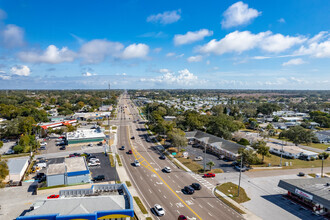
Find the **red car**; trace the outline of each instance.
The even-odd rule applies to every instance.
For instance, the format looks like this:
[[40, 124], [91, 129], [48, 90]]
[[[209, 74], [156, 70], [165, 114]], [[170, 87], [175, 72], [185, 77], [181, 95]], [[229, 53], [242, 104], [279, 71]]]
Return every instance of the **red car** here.
[[49, 196], [48, 195], [47, 199], [52, 199], [59, 198], [59, 195], [56, 195], [54, 194]]
[[132, 150], [130, 150], [126, 153], [128, 154], [132, 154]]
[[206, 178], [211, 177], [215, 177], [215, 174], [213, 173], [206, 173], [208, 174], [204, 174], [205, 179]]
[[187, 220], [187, 219], [184, 215], [180, 215], [178, 218], [178, 220]]

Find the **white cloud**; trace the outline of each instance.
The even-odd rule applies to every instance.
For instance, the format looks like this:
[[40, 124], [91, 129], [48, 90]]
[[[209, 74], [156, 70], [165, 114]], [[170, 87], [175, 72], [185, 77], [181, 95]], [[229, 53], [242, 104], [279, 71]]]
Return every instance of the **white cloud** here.
[[184, 69], [179, 71], [178, 70], [178, 74], [176, 74], [169, 72], [164, 73], [163, 75], [158, 77], [152, 78], [141, 78], [140, 81], [145, 82], [152, 82], [166, 84], [171, 85], [184, 86], [188, 86], [199, 83], [201, 82], [197, 80], [199, 78], [192, 73], [190, 73], [188, 69]]
[[252, 59], [261, 60], [265, 59], [269, 59], [272, 57], [264, 56], [256, 56], [252, 57]]
[[262, 49], [268, 52], [275, 52], [275, 53], [284, 51], [288, 49], [297, 44], [300, 44], [306, 41], [307, 39], [304, 37], [298, 37], [284, 36], [281, 34], [273, 34], [275, 35], [270, 35], [264, 38], [260, 45], [261, 49]]
[[7, 18], [7, 14], [4, 10], [0, 9], [0, 20], [2, 20], [6, 18]]
[[165, 12], [154, 15], [150, 15], [147, 19], [147, 22], [152, 22], [156, 23], [158, 22], [165, 25], [166, 24], [170, 24], [178, 21], [181, 17], [181, 11], [179, 8], [178, 10], [170, 11], [165, 11]]
[[166, 54], [167, 57], [171, 57], [177, 55], [175, 53], [171, 52], [170, 52]]
[[104, 59], [108, 56], [118, 56], [120, 55], [120, 51], [124, 48], [124, 45], [118, 42], [114, 42], [108, 41], [104, 39], [96, 39], [83, 44], [82, 46], [79, 53], [80, 55], [83, 59], [85, 63], [98, 63], [104, 61]]
[[10, 48], [19, 47], [24, 45], [24, 31], [22, 28], [12, 24], [8, 24], [2, 33], [3, 37], [3, 42], [5, 46], [5, 47]]
[[281, 18], [277, 21], [280, 23], [285, 23], [286, 22], [284, 18]]
[[10, 70], [13, 75], [24, 76], [29, 76], [31, 72], [29, 67], [25, 65], [19, 65], [17, 66], [13, 66]]
[[126, 76], [128, 74], [124, 73], [117, 73], [114, 75], [121, 76]]
[[49, 45], [46, 50], [42, 53], [33, 51], [25, 52], [21, 52], [17, 55], [21, 60], [25, 62], [38, 63], [48, 63], [55, 64], [65, 62], [73, 62], [76, 56], [76, 53], [70, 50], [66, 47], [62, 47], [62, 49], [57, 48], [55, 45]]
[[265, 51], [275, 53], [284, 51], [288, 49], [297, 44], [300, 44], [306, 41], [307, 39], [303, 37], [298, 37], [284, 36], [280, 34], [273, 35], [271, 31], [261, 32], [257, 34], [254, 34], [249, 31], [244, 31], [242, 32], [236, 31], [228, 34], [222, 39], [218, 41], [215, 38], [203, 46], [197, 47], [197, 51], [204, 53], [211, 53], [219, 55], [226, 53], [234, 52], [241, 53], [248, 50], [254, 49], [258, 47]]
[[170, 69], [162, 68], [164, 69], [159, 69], [159, 73], [170, 73], [173, 71], [168, 70]]
[[241, 1], [239, 1], [230, 6], [223, 14], [224, 18], [221, 23], [223, 28], [228, 28], [242, 25], [250, 23], [253, 19], [261, 15], [261, 12], [259, 12], [255, 9], [251, 8], [248, 8], [248, 4], [245, 4]]
[[313, 57], [320, 58], [329, 58], [330, 56], [330, 39], [323, 42], [318, 43], [316, 42], [309, 44], [306, 48], [305, 46], [301, 46], [300, 49], [295, 52], [295, 54], [300, 55], [309, 55]]
[[98, 75], [96, 73], [92, 73], [87, 71], [86, 72], [81, 74], [84, 76], [88, 76], [86, 77]]
[[196, 55], [198, 56], [191, 56], [188, 58], [187, 59], [188, 62], [198, 62], [202, 61], [202, 57], [203, 58], [201, 55]]
[[213, 53], [219, 55], [230, 52], [236, 52], [240, 53], [244, 51], [253, 49], [254, 48], [263, 40], [265, 36], [269, 35], [272, 33], [270, 31], [264, 32], [259, 32], [261, 33], [255, 35], [248, 31], [238, 32], [240, 31], [235, 31], [233, 32], [228, 34], [222, 39], [218, 41], [215, 39], [212, 40], [206, 44], [196, 49], [200, 52], [203, 53]]
[[145, 44], [140, 43], [138, 44], [132, 44], [125, 48], [121, 56], [124, 59], [144, 58], [146, 58], [149, 52], [149, 46]]
[[299, 65], [303, 64], [306, 62], [304, 61], [300, 58], [295, 58], [297, 59], [292, 59], [288, 61], [283, 63], [282, 66]]
[[0, 79], [5, 80], [10, 80], [11, 78], [11, 76], [7, 74], [3, 71], [0, 70]]
[[208, 29], [201, 29], [201, 30], [193, 32], [190, 31], [183, 35], [179, 34], [174, 36], [174, 44], [176, 45], [180, 45], [187, 44], [202, 40], [205, 38], [203, 37], [211, 36], [213, 35], [213, 31], [209, 31]]
[[315, 35], [315, 36], [308, 40], [308, 42], [309, 44], [314, 43], [320, 42], [322, 40], [328, 37], [329, 37], [329, 35], [327, 31], [321, 31], [321, 32]]

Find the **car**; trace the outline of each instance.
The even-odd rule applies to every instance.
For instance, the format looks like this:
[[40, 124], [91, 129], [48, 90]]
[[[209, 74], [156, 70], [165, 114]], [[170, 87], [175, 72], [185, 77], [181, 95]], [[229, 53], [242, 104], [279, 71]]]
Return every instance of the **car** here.
[[64, 142], [60, 142], [55, 144], [57, 145], [55, 146], [61, 146], [67, 144]]
[[89, 154], [91, 155], [87, 156], [87, 160], [89, 160], [93, 158], [96, 158], [96, 156], [94, 155]]
[[154, 210], [158, 216], [164, 216], [165, 215], [165, 211], [159, 204], [155, 204], [154, 206]]
[[137, 160], [135, 160], [134, 163], [135, 166], [138, 167], [140, 166], [140, 162]]
[[42, 145], [42, 147], [41, 145], [39, 149], [42, 150], [46, 150], [46, 146], [44, 145]]
[[9, 149], [6, 153], [7, 155], [14, 154], [16, 152], [12, 149]]
[[94, 162], [89, 162], [88, 165], [90, 167], [96, 166], [100, 166], [101, 165], [100, 162], [96, 162], [98, 161]]
[[197, 144], [193, 144], [192, 147], [195, 148], [199, 148], [200, 145]]
[[46, 146], [48, 144], [45, 142], [41, 142], [40, 145], [43, 146], [43, 145]]
[[92, 155], [89, 153], [84, 152], [81, 156], [86, 156], [84, 157], [88, 158]]
[[225, 159], [225, 156], [224, 155], [221, 155], [217, 158], [221, 160]]
[[242, 167], [238, 165], [237, 164], [234, 168], [238, 171], [245, 172], [247, 169], [248, 168], [244, 166]]
[[302, 172], [300, 172], [299, 171], [298, 176], [302, 177], [306, 175]]
[[66, 146], [64, 145], [60, 147], [59, 150], [66, 150]]
[[178, 218], [178, 220], [187, 220], [187, 219], [184, 215], [180, 215]]
[[101, 142], [100, 142], [96, 145], [101, 146], [104, 144]]
[[128, 154], [132, 154], [132, 150], [130, 150], [126, 153]]
[[201, 190], [202, 187], [201, 186], [199, 183], [192, 183], [191, 187], [196, 190]]
[[184, 188], [184, 192], [187, 194], [192, 194], [196, 191], [190, 186], [185, 186]]
[[103, 175], [99, 175], [95, 177], [91, 180], [95, 182], [97, 181], [100, 181], [105, 180], [105, 176]]
[[215, 174], [213, 173], [208, 173], [204, 174], [204, 177], [207, 178], [211, 177], [215, 177]]
[[89, 144], [86, 146], [91, 147], [93, 146], [93, 144]]
[[198, 156], [194, 158], [194, 161], [202, 161], [203, 159], [203, 157], [199, 156]]
[[46, 177], [45, 173], [36, 173], [38, 174], [34, 177], [39, 180], [39, 179], [46, 178]]
[[133, 140], [136, 138], [133, 136], [130, 138]]
[[90, 163], [99, 162], [101, 161], [97, 158], [90, 158], [89, 161]]
[[158, 158], [163, 160], [167, 159], [166, 158], [164, 154], [163, 154]]
[[169, 167], [165, 167], [163, 168], [164, 172], [169, 173], [171, 173], [171, 168]]
[[59, 195], [56, 195], [54, 194], [49, 196], [48, 195], [47, 199], [52, 199], [59, 198]]
[[330, 147], [329, 146], [326, 150], [326, 151], [330, 151]]
[[121, 146], [120, 150], [125, 150], [125, 146]]

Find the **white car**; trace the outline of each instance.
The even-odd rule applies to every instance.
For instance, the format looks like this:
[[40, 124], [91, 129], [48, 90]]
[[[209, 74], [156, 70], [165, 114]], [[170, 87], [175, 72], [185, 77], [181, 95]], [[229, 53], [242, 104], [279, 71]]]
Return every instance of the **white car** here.
[[92, 163], [88, 163], [88, 166], [92, 167], [93, 166], [99, 166], [100, 164], [100, 162], [90, 162]]
[[41, 142], [40, 145], [42, 146], [46, 146], [48, 144], [45, 142]]
[[171, 173], [171, 168], [169, 167], [164, 167], [164, 171], [168, 173]]
[[90, 158], [89, 161], [91, 163], [100, 162], [98, 158]]
[[164, 216], [165, 215], [165, 211], [159, 204], [155, 204], [154, 209], [157, 215], [160, 216]]
[[135, 159], [134, 164], [136, 167], [140, 167], [140, 163], [137, 159], [136, 161]]
[[202, 161], [203, 159], [203, 157], [199, 156], [198, 156], [194, 158], [194, 161]]

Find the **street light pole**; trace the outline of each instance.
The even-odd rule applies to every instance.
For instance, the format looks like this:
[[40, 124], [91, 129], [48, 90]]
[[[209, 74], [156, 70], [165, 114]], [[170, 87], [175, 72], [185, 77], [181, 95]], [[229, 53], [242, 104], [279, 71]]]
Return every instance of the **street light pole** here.
[[205, 173], [206, 165], [206, 146], [204, 143], [204, 171]]
[[280, 163], [280, 167], [282, 167], [282, 161], [283, 147], [283, 140], [282, 143], [282, 147], [281, 154]]
[[323, 168], [324, 156], [322, 156], [322, 163], [321, 174], [321, 178], [323, 178]]
[[239, 197], [240, 191], [240, 187], [241, 177], [241, 173], [243, 165], [243, 155], [241, 155], [241, 164], [239, 176], [238, 192], [238, 196], [236, 197]]

